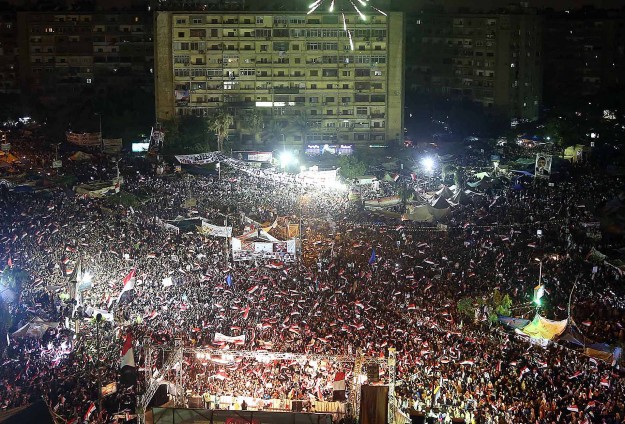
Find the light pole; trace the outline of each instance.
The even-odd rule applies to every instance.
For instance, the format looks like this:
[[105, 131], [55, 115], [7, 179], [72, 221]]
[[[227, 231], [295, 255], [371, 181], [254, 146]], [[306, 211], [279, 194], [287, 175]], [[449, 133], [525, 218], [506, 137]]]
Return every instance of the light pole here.
[[101, 112], [96, 112], [98, 113], [94, 113], [98, 116], [99, 120], [99, 130], [100, 146], [101, 152], [104, 152], [104, 146], [102, 134], [102, 117]]
[[283, 150], [284, 153], [286, 150], [286, 142], [285, 135], [282, 133], [280, 134], [282, 138]]
[[100, 415], [102, 411], [102, 386], [101, 381], [100, 366], [99, 362], [100, 358], [100, 325], [102, 321], [102, 314], [98, 313], [95, 318], [96, 322], [96, 368], [98, 387], [98, 411]]

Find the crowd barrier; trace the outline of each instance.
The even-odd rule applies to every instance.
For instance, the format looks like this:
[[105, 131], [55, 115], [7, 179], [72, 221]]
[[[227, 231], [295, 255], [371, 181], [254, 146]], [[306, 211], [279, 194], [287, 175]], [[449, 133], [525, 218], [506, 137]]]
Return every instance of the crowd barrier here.
[[347, 402], [336, 402], [309, 400], [275, 399], [264, 399], [242, 396], [218, 396], [212, 395], [208, 396], [209, 401], [205, 402], [203, 397], [199, 395], [193, 395], [187, 397], [189, 407], [193, 407], [210, 409], [233, 410], [242, 410], [244, 400], [246, 405], [246, 410], [253, 411], [273, 411], [277, 412], [281, 411], [296, 412], [318, 412], [329, 413], [336, 417], [345, 415], [347, 411]]

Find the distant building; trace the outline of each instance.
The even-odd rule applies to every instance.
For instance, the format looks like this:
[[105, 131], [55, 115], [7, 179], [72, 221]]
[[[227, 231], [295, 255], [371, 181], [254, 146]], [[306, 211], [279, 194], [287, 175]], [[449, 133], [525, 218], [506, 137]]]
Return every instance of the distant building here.
[[18, 74], [18, 59], [16, 15], [11, 13], [0, 13], [0, 93], [19, 93]]
[[518, 13], [439, 13], [421, 12], [408, 15], [407, 19], [406, 84], [409, 91], [440, 96], [445, 99], [456, 100], [466, 99], [481, 105], [488, 111], [505, 116], [512, 120], [533, 120], [538, 119], [542, 101], [542, 18], [534, 14]]
[[545, 100], [548, 105], [553, 106], [570, 102], [569, 94], [579, 99], [595, 95], [601, 92], [607, 93], [625, 89], [625, 12], [601, 11], [587, 9], [568, 13], [549, 14], [545, 19], [544, 41], [545, 63]]
[[64, 12], [18, 12], [18, 19], [20, 60], [20, 83], [25, 90], [41, 98], [44, 102], [57, 100], [86, 91], [105, 93], [110, 86], [125, 87], [141, 87], [150, 91], [153, 86], [153, 56], [152, 23], [151, 15], [147, 13], [130, 12], [82, 13]]
[[183, 115], [210, 116], [223, 108], [236, 118], [230, 136], [243, 142], [251, 142], [258, 131], [246, 124], [245, 117], [253, 113], [261, 115], [265, 126], [276, 124], [280, 127], [280, 139], [265, 141], [289, 144], [365, 143], [373, 142], [388, 143], [403, 141], [404, 22], [402, 13], [373, 14], [365, 23], [352, 14], [346, 15], [352, 32], [354, 51], [350, 47], [350, 41], [337, 14], [293, 12], [156, 12], [155, 52], [156, 111], [158, 120], [167, 120]]

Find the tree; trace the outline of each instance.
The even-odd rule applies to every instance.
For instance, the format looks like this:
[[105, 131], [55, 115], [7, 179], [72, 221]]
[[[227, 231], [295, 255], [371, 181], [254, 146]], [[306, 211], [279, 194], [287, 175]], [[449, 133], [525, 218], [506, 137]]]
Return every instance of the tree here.
[[220, 110], [218, 113], [208, 120], [208, 129], [216, 136], [217, 140], [217, 150], [224, 152], [224, 140], [228, 137], [229, 127], [233, 124], [234, 120], [233, 116], [224, 110]]
[[211, 150], [210, 143], [212, 136], [208, 130], [208, 124], [205, 119], [193, 116], [186, 116], [163, 122], [165, 133], [165, 142], [163, 148], [162, 153], [167, 154], [188, 154], [203, 153]]
[[292, 128], [293, 132], [301, 136], [302, 143], [305, 144], [306, 138], [309, 131], [309, 123], [308, 118], [305, 111], [301, 114], [296, 116], [294, 120], [290, 124]]
[[339, 159], [339, 172], [342, 177], [348, 179], [354, 179], [365, 174], [367, 167], [365, 163], [352, 156], [341, 156]]
[[275, 119], [269, 121], [268, 126], [265, 126], [264, 133], [265, 138], [275, 144], [279, 142], [284, 142], [284, 127], [281, 121]]
[[244, 124], [246, 128], [250, 130], [254, 138], [254, 143], [260, 143], [261, 139], [261, 133], [263, 129], [264, 125], [264, 119], [262, 115], [258, 110], [254, 109], [254, 110], [248, 112], [244, 117]]
[[466, 297], [459, 300], [457, 304], [457, 309], [459, 314], [468, 317], [466, 318], [474, 319], [475, 315], [476, 307], [473, 299], [469, 297]]

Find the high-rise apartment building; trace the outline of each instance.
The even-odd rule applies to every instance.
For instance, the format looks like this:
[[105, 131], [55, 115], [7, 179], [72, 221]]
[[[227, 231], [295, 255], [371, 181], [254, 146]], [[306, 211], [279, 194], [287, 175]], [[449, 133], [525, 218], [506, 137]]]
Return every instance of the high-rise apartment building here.
[[0, 93], [19, 93], [18, 74], [18, 60], [17, 37], [16, 15], [12, 13], [2, 13], [0, 16]]
[[545, 101], [550, 107], [565, 104], [571, 105], [571, 96], [582, 101], [601, 92], [606, 93], [614, 93], [625, 89], [625, 13], [621, 11], [601, 11], [587, 9], [568, 13], [561, 13], [546, 15], [545, 22], [544, 50], [545, 54]]
[[436, 95], [452, 100], [466, 99], [482, 105], [485, 109], [514, 120], [534, 120], [538, 118], [542, 100], [542, 19], [534, 14], [513, 13], [499, 14], [447, 13], [424, 13], [410, 14], [407, 26], [407, 90]]
[[265, 126], [279, 125], [281, 139], [265, 141], [290, 144], [394, 142], [402, 139], [403, 129], [404, 34], [403, 15], [398, 13], [371, 15], [365, 23], [355, 15], [346, 15], [352, 42], [337, 14], [293, 12], [234, 12], [157, 12], [155, 24], [155, 62], [156, 112], [158, 120], [169, 120], [183, 115], [209, 116], [224, 109], [236, 118], [230, 136], [243, 142], [252, 141], [257, 130], [246, 124], [246, 116], [252, 114], [261, 115]]
[[149, 14], [134, 12], [84, 13], [66, 11], [62, 12], [19, 12], [18, 17], [21, 85], [32, 93], [53, 100], [88, 90], [105, 92], [109, 86], [138, 86], [152, 90], [153, 66], [152, 20]]

